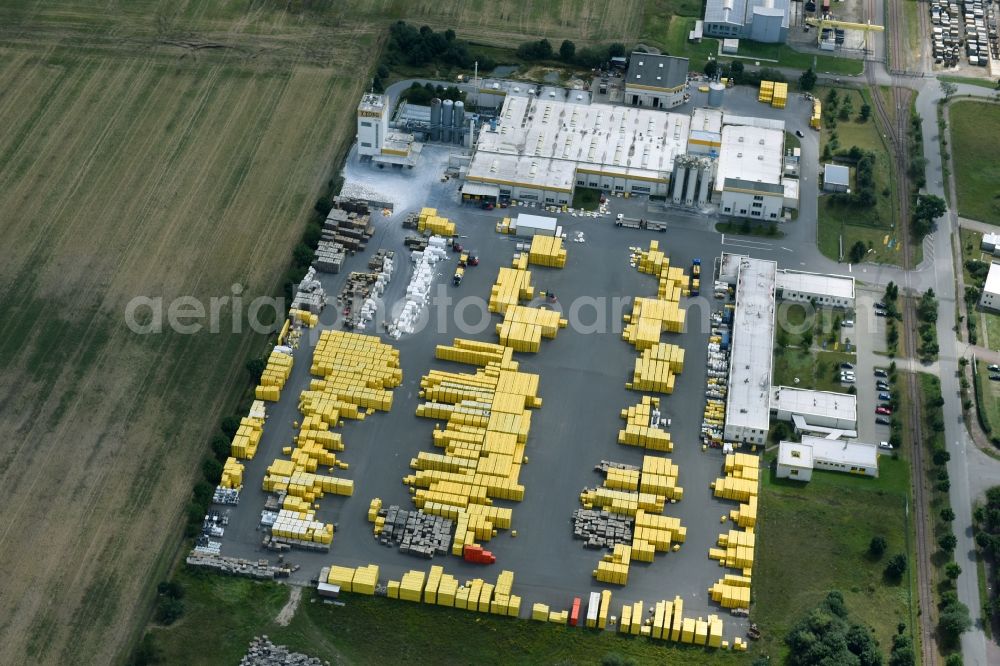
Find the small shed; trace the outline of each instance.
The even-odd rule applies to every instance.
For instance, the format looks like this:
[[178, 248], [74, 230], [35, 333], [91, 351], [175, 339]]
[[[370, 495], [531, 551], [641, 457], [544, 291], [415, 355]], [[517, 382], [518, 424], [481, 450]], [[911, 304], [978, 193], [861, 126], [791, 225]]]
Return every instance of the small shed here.
[[847, 166], [832, 164], [824, 164], [823, 183], [823, 190], [827, 192], [848, 192], [850, 184], [850, 170]]

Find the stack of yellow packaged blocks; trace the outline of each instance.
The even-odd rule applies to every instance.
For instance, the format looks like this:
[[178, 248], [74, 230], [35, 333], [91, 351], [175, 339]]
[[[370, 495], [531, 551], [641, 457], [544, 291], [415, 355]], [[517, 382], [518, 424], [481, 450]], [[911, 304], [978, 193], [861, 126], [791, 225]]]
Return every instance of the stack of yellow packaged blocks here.
[[496, 363], [511, 366], [516, 370], [518, 365], [513, 359], [513, 349], [505, 345], [493, 343], [476, 341], [459, 338], [454, 338], [452, 345], [437, 345], [435, 355], [438, 359], [485, 366], [489, 363]]
[[507, 308], [503, 322], [497, 325], [496, 329], [501, 344], [519, 352], [539, 352], [542, 337], [555, 338], [559, 328], [567, 326], [567, 320], [560, 318], [559, 313], [551, 310], [515, 305]]
[[759, 102], [767, 104], [771, 104], [773, 99], [774, 94], [775, 82], [762, 80], [760, 83], [758, 99]]
[[241, 488], [243, 484], [243, 479], [244, 465], [238, 462], [235, 457], [228, 457], [224, 464], [220, 483], [219, 485], [224, 488], [235, 489]]
[[447, 237], [454, 236], [456, 232], [454, 223], [443, 217], [437, 216], [437, 209], [425, 207], [421, 209], [418, 218], [418, 231], [423, 232], [427, 231], [432, 234]]
[[511, 218], [507, 217], [503, 217], [500, 221], [496, 223], [496, 232], [498, 233], [507, 235], [511, 233]]
[[717, 615], [709, 615], [706, 619], [685, 617], [683, 600], [678, 595], [673, 601], [661, 600], [654, 605], [651, 616], [646, 613], [644, 603], [640, 601], [623, 605], [619, 625], [619, 633], [635, 635], [643, 635], [653, 639], [678, 642], [717, 648], [724, 646], [722, 641], [723, 625], [722, 621]]
[[[290, 319], [306, 326], [307, 327], [312, 328], [318, 325], [318, 315], [307, 310], [295, 309], [289, 309], [289, 316]], [[283, 339], [283, 335], [278, 338]]]
[[263, 483], [263, 489], [268, 492], [285, 492], [289, 495], [301, 498], [308, 502], [312, 502], [328, 493], [337, 495], [348, 496], [353, 495], [353, 480], [300, 471], [294, 461], [277, 459], [267, 468]]
[[[443, 567], [435, 565], [431, 567], [428, 574], [414, 569], [406, 573], [400, 581], [387, 581], [388, 597], [418, 602], [504, 616], [517, 617], [520, 611], [521, 597], [512, 593], [514, 573], [506, 570], [501, 571], [495, 584], [476, 578], [460, 586], [454, 576], [444, 572]], [[356, 574], [353, 585], [356, 589], [358, 583]]]
[[738, 575], [726, 575], [709, 590], [711, 598], [726, 608], [749, 608], [750, 586], [755, 546], [755, 531], [760, 461], [757, 456], [741, 453], [733, 453], [726, 456], [724, 464], [725, 477], [715, 480], [715, 495], [740, 502], [739, 508], [730, 512], [729, 517], [740, 529], [731, 529], [727, 532], [719, 535], [718, 542], [719, 548], [710, 548], [708, 557], [718, 560], [720, 565], [740, 570]]
[[[417, 416], [446, 421], [444, 428], [435, 427], [433, 441], [444, 453], [422, 452], [409, 463], [415, 472], [402, 480], [414, 489], [414, 504], [425, 512], [450, 518], [457, 522], [452, 553], [461, 557], [464, 547], [477, 545], [476, 539], [490, 539], [496, 529], [509, 529], [512, 511], [508, 508], [492, 506], [494, 499], [521, 501], [524, 492], [519, 477], [531, 421], [531, 410], [542, 405], [538, 395], [538, 375], [519, 372], [513, 362], [489, 362], [473, 374], [457, 373], [432, 370], [422, 378], [420, 397], [426, 401], [417, 408]], [[481, 359], [474, 354], [465, 360], [473, 363]]]
[[259, 383], [255, 390], [255, 396], [258, 400], [277, 401], [280, 397], [280, 392], [291, 373], [293, 362], [293, 357], [273, 349], [269, 357]]
[[598, 564], [598, 568], [593, 573], [594, 577], [599, 581], [621, 585], [626, 585], [628, 580], [628, 572], [631, 559], [631, 547], [623, 544], [617, 544], [614, 549], [612, 554], [604, 556]]
[[528, 301], [534, 298], [534, 289], [531, 284], [531, 272], [526, 270], [527, 258], [523, 255], [523, 266], [519, 265], [513, 268], [501, 267], [496, 281], [491, 290], [488, 306], [489, 311], [501, 314], [506, 313], [507, 309], [518, 305], [519, 301]]
[[621, 418], [626, 419], [626, 427], [618, 432], [618, 442], [623, 445], [644, 447], [649, 450], [671, 452], [673, 447], [669, 433], [657, 427], [652, 426], [653, 411], [659, 409], [659, 398], [644, 396], [639, 404], [621, 410]]
[[661, 332], [682, 332], [685, 320], [685, 311], [679, 308], [678, 301], [669, 299], [655, 299], [638, 297], [634, 299], [632, 313], [623, 317], [626, 324], [623, 330], [622, 338], [632, 344], [640, 351], [647, 349], [659, 343]]
[[[374, 595], [379, 575], [379, 567], [376, 563], [354, 568], [338, 566], [332, 566], [326, 571], [325, 582], [340, 586], [342, 592], [351, 592], [359, 594]], [[324, 580], [322, 574], [320, 580]]]
[[234, 457], [240, 459], [251, 459], [254, 457], [262, 436], [264, 423], [263, 419], [259, 419], [248, 417], [242, 417], [239, 427], [231, 443], [231, 452]]
[[677, 485], [679, 471], [678, 466], [669, 459], [663, 457], [646, 455], [643, 458], [639, 488], [641, 492], [662, 495], [671, 500], [678, 501], [683, 498], [683, 488]]
[[810, 120], [810, 127], [817, 130], [821, 128], [822, 110], [822, 102], [818, 99], [813, 99], [813, 108]]
[[567, 259], [567, 252], [563, 245], [563, 239], [558, 236], [535, 235], [532, 240], [528, 256], [528, 262], [531, 264], [549, 267], [560, 268], [564, 267]]
[[777, 108], [785, 108], [787, 102], [788, 90], [788, 84], [785, 82], [774, 82], [771, 103], [772, 107]]
[[676, 345], [659, 343], [643, 351], [641, 356], [635, 363], [632, 382], [626, 383], [626, 388], [631, 390], [659, 392], [669, 394], [673, 392], [676, 374], [682, 371], [684, 359], [684, 350]]
[[750, 577], [737, 575], [727, 574], [708, 590], [710, 597], [724, 608], [740, 608], [749, 609], [750, 597]]

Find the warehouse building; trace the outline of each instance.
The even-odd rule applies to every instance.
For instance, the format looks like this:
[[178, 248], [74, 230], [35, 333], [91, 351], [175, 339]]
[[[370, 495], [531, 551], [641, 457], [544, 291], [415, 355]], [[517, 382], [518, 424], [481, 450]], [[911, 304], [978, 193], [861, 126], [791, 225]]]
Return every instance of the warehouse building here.
[[784, 130], [781, 122], [779, 127], [760, 126], [764, 123], [738, 124], [746, 120], [757, 121], [740, 117], [724, 116], [724, 124], [721, 134], [721, 146], [715, 180], [716, 200], [723, 215], [764, 220], [776, 220], [781, 217], [785, 204], [785, 188], [782, 182]]
[[877, 449], [874, 445], [858, 442], [849, 442], [842, 440], [803, 436], [802, 442], [780, 441], [776, 470], [776, 477], [805, 481], [810, 481], [814, 469], [843, 472], [874, 477], [878, 477], [878, 456]]
[[847, 166], [832, 164], [829, 163], [824, 165], [823, 180], [823, 190], [826, 192], [848, 192], [850, 184], [850, 170]]
[[781, 386], [773, 387], [770, 404], [770, 411], [776, 419], [793, 423], [796, 432], [805, 432], [840, 435], [856, 436], [857, 416], [856, 395]]
[[499, 196], [545, 204], [569, 204], [576, 186], [605, 190], [612, 193], [667, 196], [675, 157], [686, 152], [691, 116], [652, 109], [583, 103], [535, 96], [507, 95], [495, 125], [484, 125], [480, 131], [475, 152], [465, 176], [468, 182], [499, 185]]
[[771, 43], [782, 43], [786, 41], [789, 28], [789, 16], [790, 4], [789, 0], [707, 0], [704, 14], [703, 35], [725, 39], [747, 39], [758, 42]]
[[387, 99], [383, 94], [364, 94], [357, 109], [357, 129], [358, 155], [379, 164], [411, 168], [417, 163], [422, 145], [416, 141], [412, 134], [398, 132], [389, 128], [389, 117], [391, 110], [387, 108]]
[[776, 282], [777, 290], [776, 299], [801, 302], [810, 302], [815, 301], [817, 305], [853, 309], [855, 305], [855, 283], [852, 277], [796, 271], [784, 269], [778, 271]]
[[1000, 262], [992, 262], [987, 277], [979, 303], [980, 307], [987, 310], [1000, 311]]
[[673, 108], [685, 102], [689, 61], [685, 58], [639, 52], [632, 52], [625, 79], [625, 102], [633, 106], [646, 106], [654, 108]]
[[725, 441], [764, 444], [769, 428], [771, 375], [774, 326], [776, 262], [724, 253], [721, 271], [735, 276], [735, 310], [732, 327], [732, 339], [724, 435]]

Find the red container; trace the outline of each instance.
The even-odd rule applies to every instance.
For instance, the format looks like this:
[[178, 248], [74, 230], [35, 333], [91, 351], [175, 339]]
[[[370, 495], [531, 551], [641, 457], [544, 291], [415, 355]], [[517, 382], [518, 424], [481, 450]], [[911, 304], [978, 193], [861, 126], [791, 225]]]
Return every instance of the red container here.
[[480, 564], [492, 564], [496, 562], [496, 559], [492, 552], [484, 550], [481, 546], [476, 546], [466, 545], [463, 549], [463, 559], [468, 562]]
[[578, 597], [574, 598], [574, 599], [569, 619], [569, 624], [572, 626], [578, 626], [579, 616], [581, 604], [581, 599]]

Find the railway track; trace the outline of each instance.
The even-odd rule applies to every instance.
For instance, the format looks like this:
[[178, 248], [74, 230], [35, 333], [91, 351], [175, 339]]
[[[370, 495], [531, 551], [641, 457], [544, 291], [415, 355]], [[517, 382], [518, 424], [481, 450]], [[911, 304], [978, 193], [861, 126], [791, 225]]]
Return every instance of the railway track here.
[[[909, 413], [904, 415], [911, 423], [912, 441], [911, 478], [913, 490], [914, 516], [916, 539], [916, 560], [922, 664], [929, 666], [936, 663], [937, 651], [935, 647], [933, 617], [934, 608], [932, 591], [933, 577], [931, 568], [927, 514], [928, 509], [923, 468], [924, 453], [919, 385], [916, 373], [906, 372], [905, 379], [910, 397]], [[912, 270], [913, 266], [909, 229], [911, 198], [911, 187], [908, 174], [909, 154], [910, 90], [900, 86], [893, 75], [890, 87], [895, 113], [891, 114], [876, 80], [873, 61], [869, 61], [866, 71], [866, 77], [871, 91], [877, 118], [885, 130], [895, 167], [899, 210], [895, 222], [902, 248], [902, 261], [904, 270]], [[885, 34], [886, 68], [888, 72], [904, 69], [905, 48], [903, 44], [903, 13], [902, 0], [884, 0], [886, 7], [887, 30]], [[915, 308], [911, 299], [904, 297], [902, 308], [904, 356], [916, 359], [915, 334], [917, 327]], [[874, 0], [868, 0], [869, 20], [876, 21]]]

